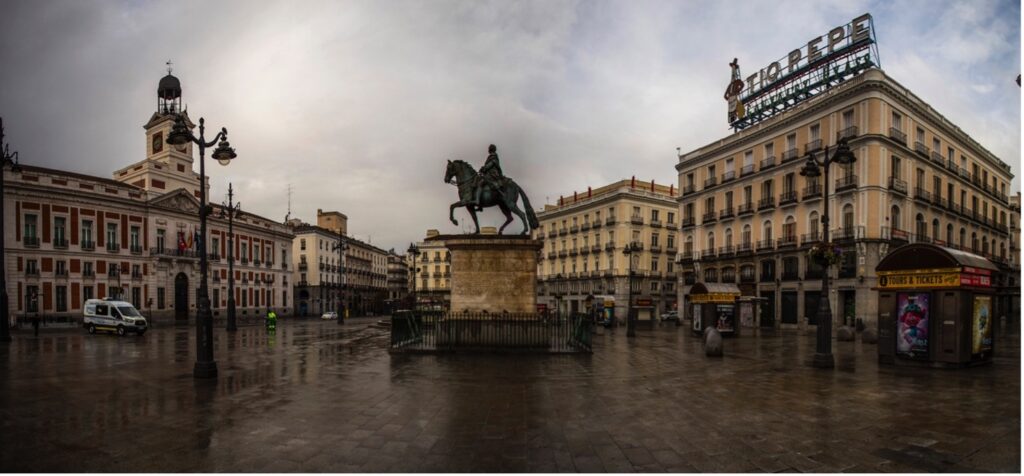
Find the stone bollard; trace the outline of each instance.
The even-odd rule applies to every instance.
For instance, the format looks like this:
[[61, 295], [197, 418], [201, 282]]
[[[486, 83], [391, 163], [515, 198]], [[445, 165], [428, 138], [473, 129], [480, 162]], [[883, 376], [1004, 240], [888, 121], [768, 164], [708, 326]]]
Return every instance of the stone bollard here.
[[851, 342], [855, 340], [854, 334], [854, 330], [849, 326], [840, 326], [837, 330], [836, 335], [837, 341], [844, 342]]
[[877, 330], [874, 328], [867, 328], [861, 333], [862, 342], [870, 344], [877, 344], [878, 338]]
[[706, 329], [704, 343], [706, 357], [722, 357], [723, 353], [722, 338], [721, 334], [715, 328], [711, 327]]

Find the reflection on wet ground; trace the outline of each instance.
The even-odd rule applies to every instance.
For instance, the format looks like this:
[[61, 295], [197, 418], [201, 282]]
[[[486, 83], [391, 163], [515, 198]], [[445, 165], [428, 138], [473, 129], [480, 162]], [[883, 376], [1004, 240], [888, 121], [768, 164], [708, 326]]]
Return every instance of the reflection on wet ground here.
[[196, 353], [193, 328], [156, 328], [142, 337], [91, 336], [74, 329], [46, 332], [37, 339], [22, 331], [0, 353], [0, 458], [6, 471], [408, 471], [615, 471], [816, 471], [1020, 471], [1020, 358], [1018, 337], [1001, 335], [995, 365], [961, 370], [878, 367], [873, 344], [834, 342], [837, 368], [828, 372], [809, 368], [815, 337], [794, 332], [767, 333], [726, 340], [724, 359], [705, 359], [700, 343], [684, 328], [662, 327], [627, 340], [624, 330], [599, 329], [593, 355], [388, 355], [388, 333], [368, 320], [339, 326], [332, 322], [282, 322], [272, 336], [260, 327], [244, 327], [232, 336], [218, 330], [215, 343], [220, 379], [199, 383], [190, 376]]

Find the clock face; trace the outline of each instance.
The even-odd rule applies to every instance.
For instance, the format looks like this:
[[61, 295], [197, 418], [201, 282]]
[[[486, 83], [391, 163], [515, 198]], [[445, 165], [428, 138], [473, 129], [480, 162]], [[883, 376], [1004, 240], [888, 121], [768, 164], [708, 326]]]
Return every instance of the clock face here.
[[157, 153], [161, 151], [163, 146], [162, 133], [158, 132], [158, 133], [154, 134], [152, 140], [152, 149], [153, 153]]

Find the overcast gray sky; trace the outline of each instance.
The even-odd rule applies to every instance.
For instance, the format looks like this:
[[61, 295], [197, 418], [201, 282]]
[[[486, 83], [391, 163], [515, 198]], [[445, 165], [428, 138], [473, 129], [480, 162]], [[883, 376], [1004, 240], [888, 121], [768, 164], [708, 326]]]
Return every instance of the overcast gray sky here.
[[[348, 215], [350, 233], [380, 246], [402, 249], [430, 228], [459, 232], [447, 222], [448, 205], [457, 199], [454, 188], [441, 182], [446, 159], [463, 159], [481, 166], [489, 143], [497, 143], [505, 172], [524, 187], [536, 209], [564, 194], [636, 175], [639, 180], [675, 183], [676, 146], [688, 151], [729, 135], [722, 96], [733, 56], [752, 71], [865, 12], [873, 14], [883, 69], [1020, 172], [1020, 90], [1013, 80], [1020, 71], [1020, 6], [1016, 1], [624, 1], [602, 2], [542, 1], [338, 1], [266, 2], [5, 0], [0, 42], [0, 109], [11, 145], [26, 163], [109, 177], [113, 170], [144, 158], [145, 142], [142, 126], [156, 107], [155, 88], [170, 58], [191, 115], [215, 127], [226, 126], [239, 157], [230, 167], [210, 166], [213, 198], [218, 202], [232, 180], [245, 210], [283, 220], [287, 206], [287, 184], [293, 184], [292, 215], [313, 222], [317, 208], [340, 210]], [[492, 209], [482, 218], [483, 225], [500, 223], [500, 214]]]

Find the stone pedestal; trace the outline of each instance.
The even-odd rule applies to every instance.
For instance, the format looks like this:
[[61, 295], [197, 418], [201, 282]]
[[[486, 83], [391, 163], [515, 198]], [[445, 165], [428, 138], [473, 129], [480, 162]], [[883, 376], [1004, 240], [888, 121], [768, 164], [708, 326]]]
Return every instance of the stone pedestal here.
[[536, 314], [536, 295], [538, 254], [542, 247], [542, 242], [525, 236], [477, 235], [450, 235], [436, 237], [444, 241], [451, 254], [451, 313]]

